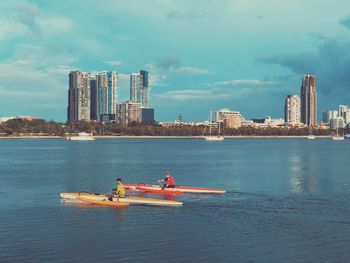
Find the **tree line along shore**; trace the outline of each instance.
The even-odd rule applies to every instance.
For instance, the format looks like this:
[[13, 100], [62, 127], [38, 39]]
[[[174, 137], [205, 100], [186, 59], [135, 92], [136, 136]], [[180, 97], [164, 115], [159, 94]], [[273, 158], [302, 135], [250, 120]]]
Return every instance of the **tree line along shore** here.
[[[23, 136], [59, 136], [63, 137], [72, 134], [76, 134], [80, 132], [90, 133], [96, 136], [202, 136], [205, 126], [179, 126], [165, 127], [156, 123], [155, 124], [143, 125], [139, 123], [135, 123], [125, 126], [114, 123], [86, 122], [82, 121], [74, 123], [60, 123], [52, 121], [47, 121], [40, 119], [31, 120], [17, 119], [11, 119], [6, 122], [0, 123], [0, 136], [4, 137]], [[283, 127], [279, 128], [264, 128], [242, 127], [235, 129], [230, 129], [226, 128], [221, 130], [221, 134], [225, 136], [305, 136], [309, 135], [309, 128], [287, 128]], [[324, 129], [313, 128], [312, 133], [316, 136], [329, 136], [336, 133], [331, 129]], [[341, 135], [350, 133], [350, 128], [345, 128], [338, 131]], [[211, 129], [214, 135], [218, 133], [218, 129]]]

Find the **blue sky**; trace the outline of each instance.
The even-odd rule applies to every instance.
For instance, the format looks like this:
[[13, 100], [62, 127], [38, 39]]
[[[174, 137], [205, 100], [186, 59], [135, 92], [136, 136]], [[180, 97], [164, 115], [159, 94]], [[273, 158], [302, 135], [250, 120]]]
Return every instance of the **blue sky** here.
[[152, 75], [152, 103], [156, 111], [156, 120], [175, 120], [180, 112], [185, 120], [205, 120], [211, 109], [227, 108], [239, 111], [247, 118], [261, 118], [267, 115], [274, 117], [283, 117], [283, 104], [286, 95], [299, 93], [302, 74], [317, 74], [319, 117], [323, 110], [336, 109], [339, 104], [350, 104], [350, 2], [346, 1], [292, 0], [279, 1], [271, 0], [236, 1], [232, 0], [210, 1], [131, 0], [71, 1], [0, 1], [0, 116], [32, 115], [58, 121], [66, 121], [68, 74], [73, 69], [89, 71], [115, 70], [119, 72], [119, 101], [125, 101], [129, 95], [129, 74], [146, 68]]

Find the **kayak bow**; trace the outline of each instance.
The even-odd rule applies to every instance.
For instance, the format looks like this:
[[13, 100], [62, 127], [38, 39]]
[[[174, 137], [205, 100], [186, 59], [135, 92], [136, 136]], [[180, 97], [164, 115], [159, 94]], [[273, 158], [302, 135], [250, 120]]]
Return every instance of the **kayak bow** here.
[[117, 207], [122, 207], [130, 205], [128, 204], [130, 203], [116, 201], [112, 200], [113, 201], [105, 200], [97, 200], [93, 198], [85, 196], [78, 195], [77, 198], [78, 200], [94, 204], [110, 206]]
[[[128, 196], [124, 198], [120, 198], [119, 201], [127, 202], [128, 203], [132, 205], [145, 205], [164, 206], [180, 206], [184, 204], [181, 201], [167, 200], [152, 198], [147, 198], [131, 196]], [[79, 194], [78, 192], [64, 192], [60, 193], [61, 198], [62, 198], [66, 200], [78, 200], [77, 197]], [[108, 196], [108, 195], [103, 194], [81, 193], [80, 194], [80, 196], [94, 198], [92, 199], [99, 200], [103, 200], [109, 197]], [[112, 199], [117, 201], [117, 198]]]
[[166, 194], [173, 192], [188, 193], [213, 194], [222, 194], [226, 192], [225, 190], [216, 189], [212, 188], [203, 188], [195, 187], [181, 186], [177, 186], [174, 188], [168, 188], [162, 189], [159, 185], [141, 184], [124, 184], [124, 188], [127, 190], [141, 191], [146, 192], [155, 192], [162, 193], [158, 191], [167, 191], [163, 193]]

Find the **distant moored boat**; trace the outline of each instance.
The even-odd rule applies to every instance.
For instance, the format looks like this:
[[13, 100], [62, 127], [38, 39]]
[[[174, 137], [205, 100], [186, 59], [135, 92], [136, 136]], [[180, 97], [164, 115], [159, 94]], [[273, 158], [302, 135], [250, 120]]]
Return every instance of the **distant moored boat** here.
[[84, 141], [91, 141], [96, 139], [92, 136], [93, 135], [88, 133], [82, 132], [81, 133], [77, 133], [79, 134], [75, 136], [69, 136], [68, 135], [67, 140]]
[[210, 111], [209, 120], [209, 135], [205, 136], [205, 133], [206, 127], [204, 128], [203, 135], [205, 140], [210, 141], [222, 141], [224, 140], [224, 136], [220, 135], [220, 128], [221, 124], [219, 122], [218, 125], [218, 135], [212, 135], [212, 110]]

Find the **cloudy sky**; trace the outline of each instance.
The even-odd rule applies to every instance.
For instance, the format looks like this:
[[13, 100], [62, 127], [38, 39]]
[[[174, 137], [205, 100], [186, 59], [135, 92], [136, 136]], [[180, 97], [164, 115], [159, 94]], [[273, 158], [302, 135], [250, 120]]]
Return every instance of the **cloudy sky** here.
[[239, 111], [247, 118], [259, 118], [269, 115], [273, 117], [283, 117], [284, 97], [289, 94], [299, 94], [302, 74], [316, 74], [319, 106], [319, 117], [322, 110], [337, 108], [339, 104], [350, 104], [350, 2], [346, 0], [331, 1], [325, 0], [249, 0], [192, 1], [182, 0], [101, 0], [19, 1], [0, 1], [0, 116], [33, 115], [46, 119], [66, 121], [68, 78], [69, 71], [75, 69], [90, 71], [115, 70], [119, 72], [119, 101], [125, 101], [129, 95], [129, 74], [146, 68], [152, 75], [152, 103], [156, 111], [156, 120], [174, 120], [181, 113], [184, 120], [206, 120], [211, 109], [227, 108]]

